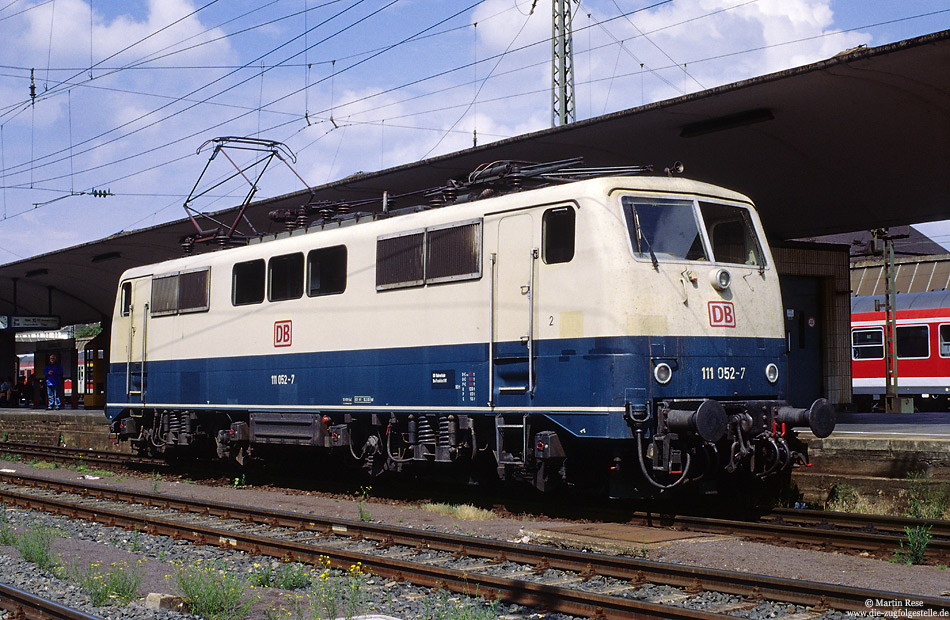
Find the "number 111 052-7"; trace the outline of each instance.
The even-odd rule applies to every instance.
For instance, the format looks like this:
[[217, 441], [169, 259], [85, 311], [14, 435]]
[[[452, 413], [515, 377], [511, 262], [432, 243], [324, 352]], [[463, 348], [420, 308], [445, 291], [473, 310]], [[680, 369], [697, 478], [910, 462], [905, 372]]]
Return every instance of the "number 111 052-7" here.
[[701, 368], [703, 380], [743, 380], [745, 372], [745, 367], [704, 367]]

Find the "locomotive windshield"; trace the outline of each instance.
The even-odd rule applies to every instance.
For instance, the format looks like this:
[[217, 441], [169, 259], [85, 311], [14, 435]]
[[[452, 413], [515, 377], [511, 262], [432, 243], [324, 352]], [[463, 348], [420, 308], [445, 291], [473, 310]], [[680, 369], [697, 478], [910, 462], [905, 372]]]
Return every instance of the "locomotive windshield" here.
[[[759, 266], [763, 264], [762, 254], [748, 210], [740, 207], [700, 201], [698, 214], [695, 201], [678, 199], [663, 199], [629, 196], [623, 196], [621, 202], [635, 257], [643, 259], [662, 260], [712, 261], [722, 263]], [[703, 235], [704, 229], [709, 246]]]

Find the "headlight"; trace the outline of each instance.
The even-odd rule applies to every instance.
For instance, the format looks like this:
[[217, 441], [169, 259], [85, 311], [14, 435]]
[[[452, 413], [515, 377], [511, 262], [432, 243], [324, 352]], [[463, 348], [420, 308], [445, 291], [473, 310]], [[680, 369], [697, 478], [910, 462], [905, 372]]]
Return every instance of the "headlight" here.
[[654, 366], [654, 376], [657, 382], [664, 385], [670, 381], [672, 376], [672, 369], [666, 362], [660, 362]]
[[765, 371], [766, 377], [769, 382], [773, 384], [777, 382], [779, 375], [779, 370], [776, 364], [770, 363], [766, 366]]
[[722, 291], [728, 289], [731, 284], [731, 274], [725, 269], [714, 269], [709, 273], [710, 282], [715, 289]]

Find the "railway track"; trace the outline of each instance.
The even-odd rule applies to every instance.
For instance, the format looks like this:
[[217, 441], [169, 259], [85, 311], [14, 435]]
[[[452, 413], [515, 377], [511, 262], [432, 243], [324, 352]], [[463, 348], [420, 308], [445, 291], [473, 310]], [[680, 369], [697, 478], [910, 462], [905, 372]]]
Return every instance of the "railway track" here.
[[30, 620], [103, 620], [99, 617], [87, 614], [79, 610], [67, 607], [16, 588], [0, 583], [0, 609], [10, 613], [12, 618]]
[[57, 446], [15, 442], [0, 442], [0, 454], [14, 454], [29, 458], [65, 463], [82, 463], [90, 465], [137, 466], [162, 467], [166, 466], [166, 462], [162, 459], [148, 458], [126, 453], [98, 450], [89, 450]]
[[[651, 512], [624, 513], [622, 517], [628, 524], [729, 535], [783, 545], [795, 545], [881, 555], [889, 555], [902, 545], [908, 545], [906, 528], [924, 527], [928, 529], [932, 538], [927, 546], [926, 559], [934, 564], [950, 564], [950, 521], [919, 519], [881, 515], [852, 514], [802, 509], [775, 508], [757, 520], [720, 518]], [[0, 441], [0, 453], [19, 454], [26, 457], [63, 462], [138, 467], [167, 467], [165, 460], [145, 458], [130, 454]]]
[[[900, 594], [656, 562], [432, 532], [363, 522], [332, 519], [188, 498], [43, 479], [35, 476], [0, 474], [0, 498], [9, 505], [28, 507], [132, 529], [269, 556], [311, 563], [327, 557], [334, 568], [345, 568], [357, 564], [378, 576], [470, 594], [476, 593], [531, 607], [591, 618], [626, 618], [641, 617], [710, 620], [741, 609], [751, 609], [770, 601], [801, 606], [795, 620], [815, 619], [830, 610], [867, 611], [866, 600], [900, 600]], [[913, 596], [929, 609], [950, 610], [950, 598]], [[663, 596], [640, 600], [643, 590], [659, 585], [669, 588]], [[708, 604], [709, 593], [716, 593], [716, 604]]]
[[793, 544], [822, 548], [891, 554], [900, 546], [908, 544], [906, 528], [925, 527], [933, 537], [927, 547], [926, 558], [933, 563], [946, 564], [950, 561], [950, 521], [876, 515], [841, 513], [811, 510], [776, 508], [756, 521], [725, 519], [685, 515], [672, 515], [638, 512], [630, 515], [629, 523], [638, 525], [673, 528], [679, 530], [724, 534], [786, 545]]

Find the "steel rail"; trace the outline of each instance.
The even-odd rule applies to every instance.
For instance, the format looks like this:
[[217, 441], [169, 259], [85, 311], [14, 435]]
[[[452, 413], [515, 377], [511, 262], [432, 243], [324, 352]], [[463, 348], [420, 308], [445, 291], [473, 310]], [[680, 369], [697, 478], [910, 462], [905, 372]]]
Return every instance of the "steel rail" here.
[[761, 519], [779, 523], [826, 527], [840, 527], [858, 529], [863, 528], [880, 532], [893, 533], [905, 532], [905, 528], [923, 527], [928, 529], [934, 538], [950, 538], [950, 520], [936, 519], [925, 519], [899, 516], [832, 512], [808, 509], [774, 508]]
[[[829, 515], [824, 524], [821, 519], [791, 523], [775, 521], [746, 521], [684, 515], [676, 515], [637, 513], [630, 516], [628, 523], [654, 527], [671, 527], [685, 531], [697, 531], [730, 535], [746, 538], [772, 540], [793, 543], [850, 549], [894, 551], [897, 547], [908, 542], [906, 533], [894, 527], [889, 531], [870, 531], [866, 525], [882, 522], [874, 519], [864, 520], [865, 515], [854, 515], [849, 517], [840, 513], [821, 513]], [[944, 530], [941, 524], [946, 522], [898, 518], [898, 523], [926, 526], [937, 524], [937, 532], [927, 546], [926, 557], [936, 562], [946, 563], [950, 558], [950, 537], [942, 536]], [[839, 527], [827, 527], [835, 523]]]
[[[486, 558], [497, 562], [508, 561], [587, 575], [595, 574], [636, 583], [659, 583], [679, 587], [711, 590], [742, 596], [754, 595], [771, 600], [810, 606], [825, 606], [848, 611], [866, 611], [867, 599], [895, 600], [903, 594], [766, 576], [664, 563], [634, 558], [613, 556], [434, 532], [421, 532], [414, 529], [243, 506], [160, 494], [49, 480], [40, 477], [0, 474], [0, 480], [86, 494], [92, 497], [137, 503], [146, 506], [257, 523], [267, 526], [314, 532], [318, 537], [337, 535], [376, 541], [385, 547], [395, 545], [453, 553], [459, 556]], [[939, 609], [950, 609], [950, 599], [914, 595], [914, 599]], [[203, 540], [218, 544], [229, 544], [234, 534], [204, 534]], [[143, 517], [124, 526], [143, 529], [149, 526]], [[213, 536], [223, 536], [226, 541], [222, 542]]]
[[74, 448], [15, 442], [0, 442], [0, 453], [12, 454], [70, 462], [79, 461], [89, 463], [95, 463], [115, 465], [133, 465], [166, 466], [166, 462], [161, 459], [153, 459], [125, 453], [99, 450], [89, 450]]
[[[932, 538], [926, 546], [925, 557], [936, 563], [950, 563], [950, 521], [930, 520], [874, 515], [857, 515], [809, 510], [776, 509], [771, 513], [779, 517], [756, 522], [684, 515], [639, 512], [626, 515], [628, 523], [653, 527], [672, 527], [687, 531], [701, 531], [770, 541], [846, 549], [871, 550], [890, 553], [909, 543], [905, 527], [927, 527]], [[165, 461], [106, 451], [92, 451], [54, 446], [41, 446], [20, 443], [0, 442], [0, 452], [16, 453], [36, 457], [114, 465], [133, 465], [166, 466]]]
[[24, 618], [30, 620], [102, 620], [101, 617], [91, 615], [76, 609], [70, 608], [5, 584], [0, 583], [0, 609], [10, 612], [13, 618]]
[[361, 569], [384, 578], [410, 582], [423, 587], [441, 588], [471, 596], [497, 598], [506, 602], [562, 613], [606, 620], [653, 618], [664, 620], [725, 620], [726, 615], [590, 592], [455, 569], [405, 561], [398, 558], [350, 551], [330, 546], [322, 546], [218, 528], [196, 523], [184, 523], [152, 516], [81, 505], [54, 498], [32, 496], [0, 488], [0, 497], [14, 506], [36, 508], [74, 518], [94, 520], [110, 526], [137, 528], [145, 533], [162, 535], [206, 545], [211, 544], [256, 555], [266, 555], [291, 561], [315, 564], [326, 562], [333, 568], [344, 569], [359, 565]]

